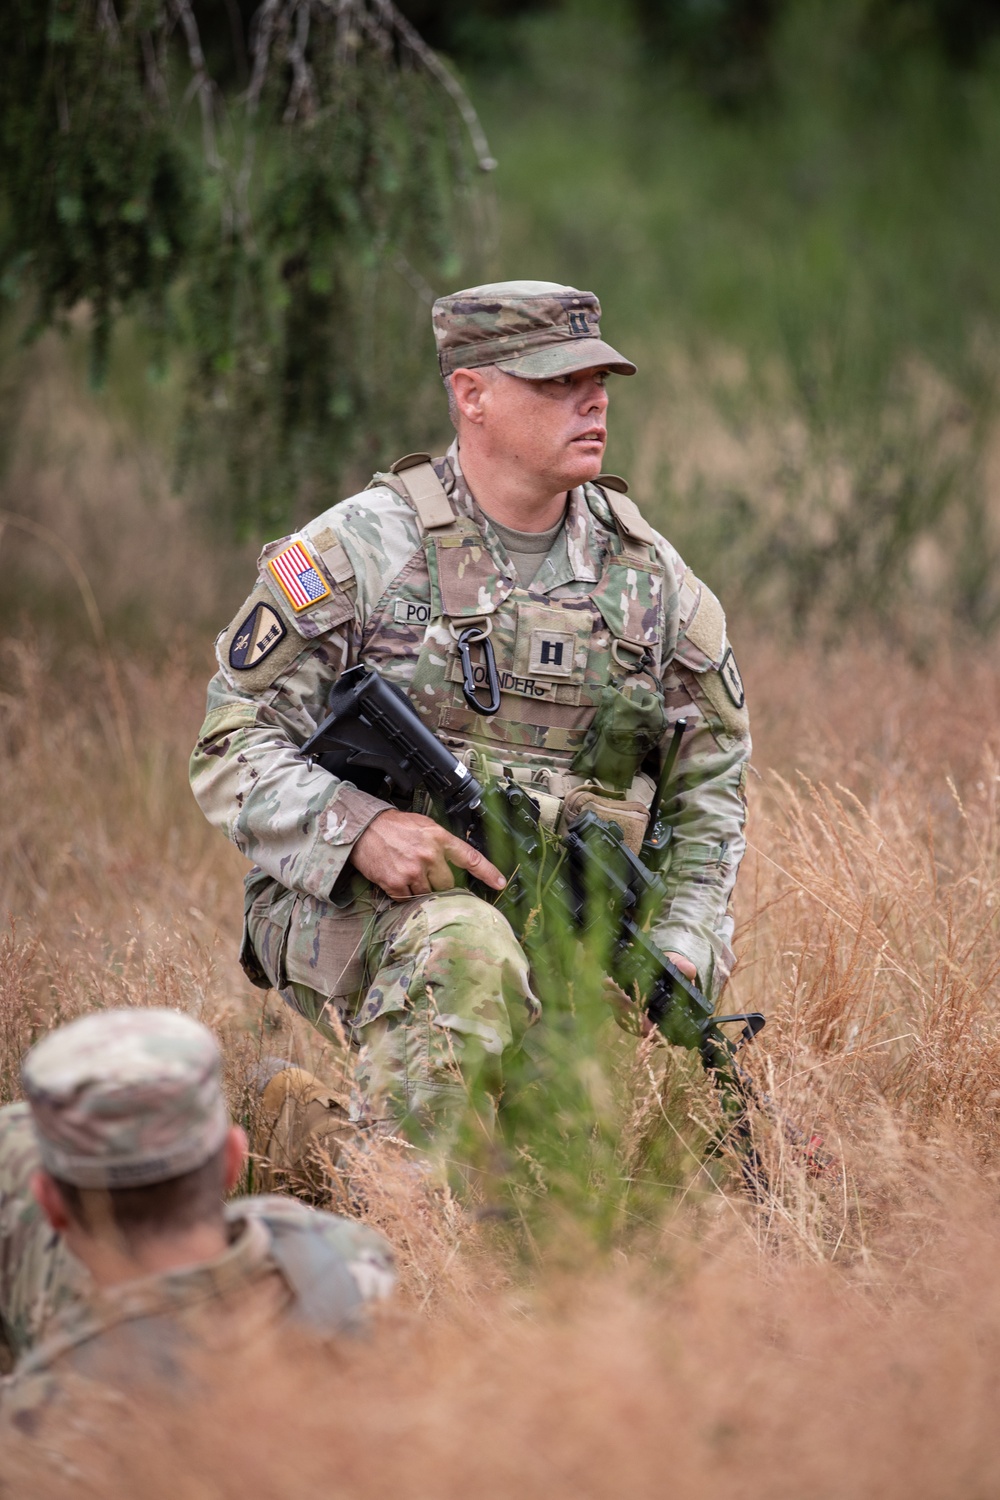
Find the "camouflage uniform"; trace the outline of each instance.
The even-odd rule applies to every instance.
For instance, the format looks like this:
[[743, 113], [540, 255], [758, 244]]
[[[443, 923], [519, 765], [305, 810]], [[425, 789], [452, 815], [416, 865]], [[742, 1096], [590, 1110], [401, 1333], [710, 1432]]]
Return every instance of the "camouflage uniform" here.
[[236, 1200], [224, 1209], [231, 1243], [219, 1258], [197, 1265], [100, 1289], [44, 1217], [29, 1188], [31, 1176], [40, 1166], [58, 1179], [88, 1189], [144, 1186], [192, 1171], [221, 1147], [229, 1127], [221, 1090], [219, 1053], [210, 1032], [187, 1016], [164, 1010], [98, 1012], [51, 1034], [28, 1053], [23, 1070], [28, 1103], [0, 1109], [0, 1327], [8, 1352], [19, 1360], [0, 1404], [5, 1420], [27, 1430], [81, 1378], [120, 1387], [146, 1382], [182, 1383], [185, 1358], [209, 1344], [214, 1351], [240, 1346], [263, 1331], [297, 1325], [326, 1335], [354, 1327], [366, 1301], [386, 1294], [394, 1282], [391, 1250], [382, 1238], [365, 1226], [276, 1196]]
[[[480, 1066], [495, 1063], [539, 1013], [524, 955], [504, 917], [465, 889], [394, 902], [351, 870], [353, 844], [388, 803], [306, 761], [298, 750], [324, 716], [329, 690], [342, 671], [362, 661], [404, 690], [429, 725], [480, 779], [509, 774], [528, 787], [547, 823], [560, 829], [586, 805], [613, 812], [633, 844], [640, 839], [655, 780], [678, 719], [687, 722], [668, 793], [676, 816], [666, 902], [653, 933], [660, 946], [689, 957], [710, 994], [717, 995], [731, 968], [729, 899], [743, 850], [744, 792], [749, 739], [743, 693], [719, 603], [625, 496], [621, 481], [587, 484], [570, 492], [565, 522], [529, 588], [523, 588], [496, 532], [464, 482], [457, 443], [441, 459], [411, 456], [295, 533], [263, 548], [255, 590], [217, 642], [218, 671], [209, 688], [207, 716], [191, 762], [192, 787], [205, 813], [255, 865], [247, 880], [243, 961], [248, 973], [319, 1024], [334, 1023], [359, 1050], [357, 1075], [369, 1110], [394, 1122], [412, 1111], [432, 1113]], [[601, 365], [630, 374], [635, 368], [600, 338], [596, 297], [546, 283], [507, 283], [457, 294], [434, 305], [441, 373], [487, 364], [530, 379]], [[641, 771], [611, 785], [594, 773], [594, 737], [610, 693], [616, 702], [653, 703], [659, 728]], [[464, 698], [456, 635], [468, 626], [489, 633], [499, 671], [502, 706], [492, 717], [476, 713]]]

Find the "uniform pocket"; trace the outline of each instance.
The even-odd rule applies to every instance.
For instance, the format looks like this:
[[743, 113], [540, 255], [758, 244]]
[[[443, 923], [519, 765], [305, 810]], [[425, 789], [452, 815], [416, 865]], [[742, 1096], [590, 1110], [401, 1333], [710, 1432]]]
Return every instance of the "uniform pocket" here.
[[297, 894], [285, 888], [259, 870], [253, 870], [245, 882], [245, 916], [239, 963], [248, 977], [257, 987], [282, 989], [287, 983], [284, 961], [289, 925]]
[[374, 906], [370, 896], [360, 896], [348, 906], [340, 907], [313, 896], [303, 895], [296, 898], [289, 914], [283, 952], [283, 967], [286, 981], [308, 986], [328, 999], [352, 1002], [367, 983], [368, 953], [374, 918]]

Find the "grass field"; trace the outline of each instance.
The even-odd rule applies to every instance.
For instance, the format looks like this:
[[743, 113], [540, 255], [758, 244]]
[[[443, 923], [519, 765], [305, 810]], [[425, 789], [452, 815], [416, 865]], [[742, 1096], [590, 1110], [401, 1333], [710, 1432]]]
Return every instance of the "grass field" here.
[[[726, 1004], [769, 1014], [751, 1066], [782, 1112], [823, 1135], [836, 1167], [813, 1178], [781, 1131], [760, 1126], [771, 1191], [758, 1207], [741, 1194], [735, 1172], [713, 1181], [687, 1147], [711, 1126], [709, 1099], [680, 1058], [607, 1029], [606, 1069], [623, 1128], [617, 1170], [638, 1192], [651, 1138], [678, 1133], [678, 1191], [630, 1226], [597, 1244], [553, 1207], [546, 1234], [527, 1242], [387, 1165], [367, 1210], [398, 1247], [403, 1294], [368, 1344], [321, 1358], [286, 1346], [241, 1367], [213, 1401], [134, 1414], [82, 1462], [96, 1493], [127, 1496], [524, 1496], [987, 1497], [1000, 1480], [994, 1416], [1000, 1371], [996, 1157], [1000, 1126], [1000, 1047], [996, 995], [1000, 964], [1000, 666], [987, 648], [939, 637], [921, 665], [880, 639], [842, 633], [835, 648], [733, 621], [733, 632], [754, 713], [756, 751], [747, 857], [737, 893], [739, 966]], [[35, 352], [4, 488], [0, 529], [5, 635], [0, 662], [0, 902], [9, 915], [0, 962], [0, 1094], [16, 1098], [18, 1058], [34, 1036], [62, 1019], [99, 1005], [176, 1004], [208, 1020], [224, 1040], [233, 1110], [248, 1109], [248, 1075], [261, 1046], [308, 1052], [318, 1069], [331, 1064], [236, 968], [242, 858], [205, 824], [186, 787], [186, 761], [201, 719], [213, 634], [241, 602], [252, 560], [203, 529], [172, 494], [155, 453], [77, 389], [61, 351], [47, 344]], [[5, 1495], [68, 1494], [76, 1481], [31, 1446], [0, 1459]], [[81, 1425], [66, 1439], [86, 1451], [93, 1440]]]

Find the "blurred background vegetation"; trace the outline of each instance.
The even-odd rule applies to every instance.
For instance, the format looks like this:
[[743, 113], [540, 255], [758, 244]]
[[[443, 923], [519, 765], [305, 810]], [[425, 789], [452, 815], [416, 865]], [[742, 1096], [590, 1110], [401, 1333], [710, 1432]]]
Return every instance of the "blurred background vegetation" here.
[[[105, 405], [171, 458], [174, 485], [238, 537], [272, 535], [333, 501], [399, 452], [447, 440], [426, 304], [437, 293], [490, 278], [523, 275], [569, 281], [600, 292], [608, 334], [640, 362], [639, 379], [617, 383], [609, 466], [628, 475], [639, 501], [716, 587], [780, 625], [880, 628], [921, 653], [951, 627], [988, 635], [999, 621], [996, 428], [1000, 127], [1000, 10], [980, 0], [477, 0], [354, 0], [336, 7], [317, 0], [10, 0], [0, 18], [0, 286], [5, 314], [6, 447], [32, 373], [22, 345], [54, 322], [90, 349], [88, 377]], [[471, 99], [490, 143], [466, 128]]]

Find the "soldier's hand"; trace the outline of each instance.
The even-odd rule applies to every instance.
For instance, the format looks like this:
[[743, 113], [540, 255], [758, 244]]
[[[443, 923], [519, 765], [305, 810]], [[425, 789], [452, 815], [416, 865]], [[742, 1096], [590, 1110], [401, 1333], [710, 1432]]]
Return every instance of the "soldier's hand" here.
[[[609, 975], [603, 980], [603, 1000], [611, 1007], [617, 1025], [627, 1032], [645, 1037], [650, 1035], [656, 1028], [646, 1012], [640, 1008], [635, 996], [628, 995]], [[671, 951], [664, 955], [689, 979], [695, 984], [698, 980], [695, 964], [681, 954]]]
[[506, 884], [505, 876], [480, 853], [426, 816], [389, 809], [376, 817], [356, 842], [350, 860], [361, 874], [396, 900], [453, 888], [455, 882], [452, 866], [465, 870], [473, 877], [496, 890], [502, 890]]

